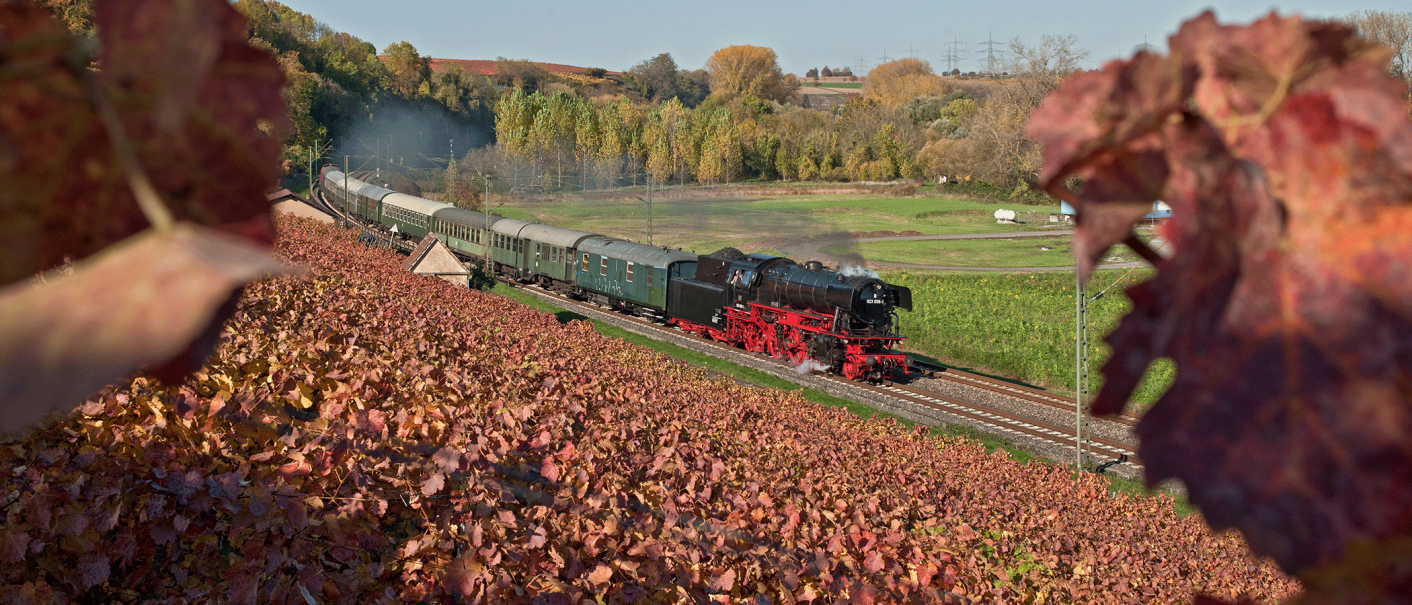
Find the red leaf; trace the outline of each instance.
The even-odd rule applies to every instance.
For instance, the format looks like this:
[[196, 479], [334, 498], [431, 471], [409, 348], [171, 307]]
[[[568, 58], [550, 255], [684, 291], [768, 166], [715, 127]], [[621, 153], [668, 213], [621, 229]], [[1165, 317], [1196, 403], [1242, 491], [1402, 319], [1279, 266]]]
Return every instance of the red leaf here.
[[[277, 180], [279, 154], [288, 122], [281, 93], [283, 74], [272, 56], [249, 45], [243, 20], [228, 1], [114, 0], [94, 4], [101, 68], [89, 72], [83, 46], [40, 8], [11, 2], [0, 6], [0, 42], [15, 51], [4, 58], [5, 64], [36, 66], [6, 80], [6, 94], [0, 97], [0, 131], [6, 134], [9, 161], [0, 162], [0, 220], [8, 229], [0, 259], [0, 285], [58, 265], [66, 256], [81, 259], [150, 226], [134, 199], [115, 147], [87, 91], [110, 99], [142, 167], [178, 219], [209, 225], [242, 224], [262, 215], [269, 226], [263, 188]], [[272, 127], [260, 133], [259, 122]], [[273, 231], [261, 233], [267, 243]]]
[[430, 496], [440, 491], [444, 485], [445, 474], [440, 473], [433, 473], [422, 483], [420, 492], [426, 496]]
[[[1187, 23], [1172, 39], [1172, 58], [1140, 57], [1067, 82], [1036, 116], [1032, 131], [1054, 147], [1046, 152], [1045, 187], [1057, 192], [1068, 176], [1083, 176], [1093, 199], [1080, 198], [1079, 239], [1106, 245], [1126, 234], [1130, 220], [1092, 226], [1083, 220], [1087, 210], [1128, 200], [1147, 201], [1157, 189], [1174, 211], [1164, 230], [1177, 255], [1159, 264], [1157, 277], [1128, 291], [1134, 309], [1108, 338], [1116, 353], [1103, 368], [1106, 380], [1093, 406], [1096, 413], [1119, 411], [1152, 359], [1169, 356], [1177, 364], [1177, 380], [1137, 428], [1149, 483], [1179, 477], [1212, 527], [1239, 527], [1255, 552], [1273, 557], [1289, 573], [1338, 560], [1350, 544], [1378, 543], [1412, 533], [1412, 441], [1412, 409], [1406, 405], [1406, 385], [1412, 382], [1412, 205], [1412, 122], [1406, 119], [1406, 86], [1384, 73], [1387, 51], [1357, 38], [1346, 25], [1271, 16], [1248, 26], [1219, 26], [1210, 12]], [[1134, 91], [1170, 91], [1174, 94], [1128, 94]], [[1063, 106], [1086, 110], [1064, 116]]]
[[869, 552], [865, 557], [864, 564], [866, 570], [870, 573], [876, 573], [880, 571], [884, 568], [884, 563], [879, 551], [874, 550]]
[[88, 589], [103, 583], [109, 579], [110, 571], [110, 563], [107, 557], [97, 553], [90, 553], [79, 557], [76, 568], [84, 589]]
[[553, 463], [551, 458], [547, 458], [543, 460], [540, 472], [544, 478], [550, 481], [558, 481], [560, 474], [559, 468]]
[[716, 592], [729, 593], [732, 589], [735, 583], [736, 575], [734, 569], [727, 569], [724, 572], [714, 575], [708, 586], [708, 589]]
[[714, 482], [719, 480], [726, 470], [726, 466], [721, 461], [717, 460], [711, 464], [711, 470], [709, 475], [709, 479]]
[[449, 446], [446, 446], [437, 451], [432, 458], [434, 463], [444, 472], [449, 473], [457, 471], [460, 466], [460, 461], [461, 457], [458, 451]]
[[446, 591], [459, 596], [470, 596], [475, 587], [475, 580], [479, 572], [473, 568], [480, 566], [475, 561], [463, 554], [456, 557], [447, 569], [443, 582]]
[[18, 563], [24, 560], [30, 539], [29, 533], [7, 523], [4, 527], [0, 527], [0, 562], [9, 563]]

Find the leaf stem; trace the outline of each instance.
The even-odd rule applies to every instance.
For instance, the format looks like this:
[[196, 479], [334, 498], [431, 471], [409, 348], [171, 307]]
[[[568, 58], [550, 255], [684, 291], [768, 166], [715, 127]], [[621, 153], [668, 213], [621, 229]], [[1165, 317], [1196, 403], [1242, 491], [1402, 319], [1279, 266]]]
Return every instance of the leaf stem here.
[[95, 77], [89, 76], [86, 81], [90, 99], [98, 113], [124, 171], [130, 188], [141, 210], [155, 230], [163, 232], [170, 231], [175, 223], [174, 216], [164, 203], [139, 163], [130, 141], [123, 128], [120, 117]]

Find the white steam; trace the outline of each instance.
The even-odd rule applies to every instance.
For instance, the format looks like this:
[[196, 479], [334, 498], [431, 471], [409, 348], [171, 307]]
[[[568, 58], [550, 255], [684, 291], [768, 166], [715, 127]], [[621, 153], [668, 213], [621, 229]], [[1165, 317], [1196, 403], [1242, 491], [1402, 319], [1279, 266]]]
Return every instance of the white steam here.
[[875, 271], [859, 265], [844, 264], [839, 267], [837, 273], [849, 277], [853, 277], [857, 276], [861, 277], [878, 278], [879, 274]]
[[800, 374], [806, 374], [815, 371], [824, 371], [828, 369], [828, 366], [813, 359], [806, 359], [794, 368]]

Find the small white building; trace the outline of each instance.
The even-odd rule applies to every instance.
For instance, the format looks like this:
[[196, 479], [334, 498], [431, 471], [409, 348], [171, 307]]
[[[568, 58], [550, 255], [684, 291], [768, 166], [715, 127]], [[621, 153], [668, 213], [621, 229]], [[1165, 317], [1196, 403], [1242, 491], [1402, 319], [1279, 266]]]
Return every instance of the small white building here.
[[411, 253], [401, 267], [416, 274], [437, 277], [461, 287], [469, 287], [469, 271], [446, 245], [429, 233]]

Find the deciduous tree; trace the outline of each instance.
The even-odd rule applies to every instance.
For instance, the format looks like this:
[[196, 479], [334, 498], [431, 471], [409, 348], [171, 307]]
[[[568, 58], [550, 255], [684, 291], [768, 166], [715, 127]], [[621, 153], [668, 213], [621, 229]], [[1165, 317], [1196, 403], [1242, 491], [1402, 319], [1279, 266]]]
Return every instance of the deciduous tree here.
[[384, 53], [390, 74], [389, 89], [395, 94], [404, 98], [412, 99], [422, 95], [423, 84], [429, 82], [431, 75], [429, 58], [421, 56], [412, 44], [404, 40], [384, 48]]
[[1390, 74], [1412, 85], [1412, 13], [1368, 10], [1364, 10], [1350, 15], [1343, 20], [1360, 35], [1373, 40], [1388, 47], [1392, 52], [1388, 67]]
[[727, 96], [752, 95], [760, 99], [781, 102], [788, 98], [798, 87], [797, 81], [783, 73], [778, 64], [776, 52], [769, 48], [750, 45], [736, 45], [717, 50], [707, 61], [706, 70], [710, 75], [711, 93]]
[[951, 85], [935, 74], [927, 61], [914, 58], [904, 58], [879, 65], [870, 72], [864, 87], [864, 95], [875, 99], [885, 106], [890, 107], [899, 106], [917, 97], [930, 96], [942, 96], [951, 91]]

